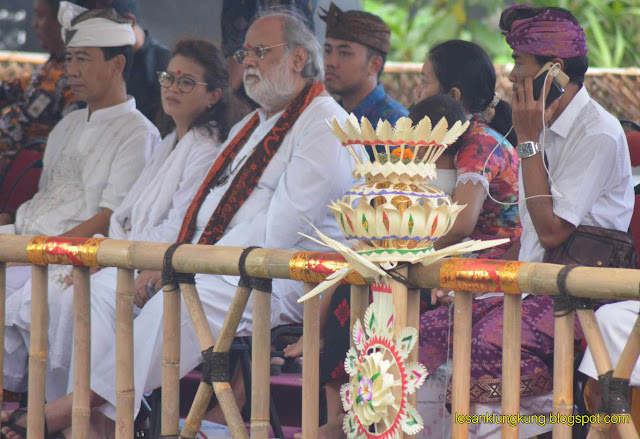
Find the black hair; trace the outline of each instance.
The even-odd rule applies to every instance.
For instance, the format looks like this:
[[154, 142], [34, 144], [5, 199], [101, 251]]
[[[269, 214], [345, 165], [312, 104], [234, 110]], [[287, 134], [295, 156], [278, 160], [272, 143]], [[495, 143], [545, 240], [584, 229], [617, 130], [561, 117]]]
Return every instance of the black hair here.
[[[537, 61], [541, 67], [554, 58], [561, 58], [564, 63], [564, 72], [569, 78], [571, 82], [580, 86], [584, 83], [585, 75], [588, 69], [588, 58], [586, 55], [582, 56], [567, 58], [548, 56], [534, 55]], [[538, 8], [528, 8], [514, 9], [500, 19], [500, 28], [506, 30], [510, 30], [512, 25], [515, 21], [534, 17], [547, 11], [552, 11], [561, 12], [568, 19], [579, 26], [580, 24], [574, 15], [566, 9], [557, 7], [542, 7]]]
[[233, 98], [228, 83], [228, 73], [226, 67], [226, 63], [221, 51], [213, 44], [207, 41], [195, 39], [184, 39], [177, 42], [172, 52], [172, 57], [180, 55], [192, 60], [202, 67], [204, 71], [204, 81], [207, 85], [207, 91], [211, 92], [218, 89], [222, 90], [222, 97], [217, 103], [203, 112], [193, 124], [193, 126], [211, 131], [212, 127], [216, 128], [219, 140], [224, 141], [227, 137], [230, 129], [243, 115], [238, 113], [235, 109], [236, 105], [231, 104]]
[[[429, 117], [433, 125], [437, 124], [444, 116], [450, 128], [458, 121], [464, 122], [466, 119], [465, 110], [461, 103], [452, 97], [446, 95], [438, 94], [426, 98], [420, 101], [411, 107], [408, 117], [416, 124], [420, 122], [425, 116]], [[452, 144], [446, 149], [445, 154], [455, 155], [461, 146], [461, 136], [456, 142]]]
[[379, 80], [384, 70], [387, 58], [387, 54], [384, 53], [376, 49], [372, 48], [368, 46], [365, 46], [367, 51], [366, 56], [367, 54], [367, 60], [370, 60], [372, 57], [377, 56], [381, 57], [382, 61], [382, 64], [377, 76]]
[[132, 68], [133, 62], [133, 46], [129, 45], [124, 46], [110, 47], [100, 47], [104, 55], [105, 61], [109, 61], [118, 55], [123, 55], [125, 59], [125, 65], [122, 74], [124, 80], [126, 81], [129, 77]]
[[[495, 98], [496, 74], [494, 64], [485, 50], [477, 44], [461, 40], [449, 40], [434, 46], [429, 52], [428, 58], [431, 63], [436, 77], [441, 87], [440, 93], [446, 94], [456, 87], [460, 92], [460, 99], [467, 112], [474, 114], [484, 113]], [[511, 112], [506, 110], [510, 106], [502, 101], [496, 106], [495, 116], [487, 123], [502, 135], [506, 135], [511, 126]], [[513, 145], [511, 139], [515, 139], [515, 135], [507, 137]]]

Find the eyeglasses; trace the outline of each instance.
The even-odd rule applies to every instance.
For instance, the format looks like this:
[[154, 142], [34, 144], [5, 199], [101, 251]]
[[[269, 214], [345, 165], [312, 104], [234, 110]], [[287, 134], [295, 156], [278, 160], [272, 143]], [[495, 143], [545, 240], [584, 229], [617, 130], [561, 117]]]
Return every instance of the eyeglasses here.
[[257, 59], [263, 59], [266, 53], [270, 50], [274, 48], [282, 46], [288, 43], [282, 43], [276, 45], [265, 47], [259, 45], [254, 47], [250, 49], [241, 49], [237, 50], [234, 54], [234, 58], [238, 64], [242, 64], [245, 58], [251, 53], [255, 55]]
[[[181, 77], [177, 78], [177, 85], [179, 90], [184, 93], [189, 93], [193, 90], [196, 85], [209, 85], [206, 83], [198, 82], [188, 77]], [[164, 71], [157, 72], [158, 81], [162, 87], [166, 88], [170, 88], [174, 83], [176, 81], [176, 77], [172, 74], [168, 72]]]

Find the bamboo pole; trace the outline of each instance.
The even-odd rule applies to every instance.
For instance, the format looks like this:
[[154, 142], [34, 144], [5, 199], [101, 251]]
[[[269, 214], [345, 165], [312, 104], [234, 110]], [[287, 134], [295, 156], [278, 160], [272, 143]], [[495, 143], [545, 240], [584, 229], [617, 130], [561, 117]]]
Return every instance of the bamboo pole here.
[[90, 272], [88, 267], [73, 267], [74, 320], [74, 371], [72, 421], [72, 439], [84, 439], [89, 437], [90, 425], [90, 391], [91, 353], [91, 313], [90, 290]]
[[628, 379], [631, 375], [634, 369], [640, 354], [640, 315], [635, 323], [628, 340], [622, 353], [614, 370], [613, 377]]
[[[573, 414], [574, 407], [573, 394], [573, 385], [575, 316], [573, 311], [564, 316], [554, 318], [554, 358], [553, 381], [553, 410], [556, 415], [560, 416], [564, 415], [569, 416]], [[572, 427], [567, 423], [562, 423], [558, 422], [553, 425], [552, 430], [554, 439], [570, 439], [572, 436]]]
[[[393, 279], [390, 282], [393, 303], [395, 307], [394, 332], [394, 337], [397, 337], [407, 325], [408, 319], [408, 289], [406, 285]], [[405, 279], [408, 275], [408, 267], [407, 266], [396, 269], [396, 273]], [[403, 398], [402, 391], [396, 388], [394, 391], [394, 395], [397, 401]], [[402, 439], [406, 437], [403, 431], [399, 429], [397, 438]], [[399, 379], [401, 378], [398, 374], [395, 378]], [[381, 425], [381, 430], [384, 429]]]
[[252, 343], [251, 382], [251, 439], [269, 439], [270, 379], [270, 375], [271, 319], [271, 294], [253, 289], [253, 320]]
[[120, 268], [117, 272], [116, 303], [116, 432], [116, 439], [131, 439], [134, 434], [134, 410], [135, 390], [133, 372], [134, 368], [133, 359], [134, 352], [133, 341], [133, 307], [134, 285], [134, 270]]
[[[244, 287], [238, 287], [220, 332], [217, 343], [216, 343], [212, 334], [199, 296], [195, 286], [190, 284], [179, 284], [182, 292], [186, 307], [192, 320], [201, 350], [205, 350], [215, 345], [214, 352], [228, 352], [252, 290]], [[244, 424], [229, 382], [215, 382], [212, 387], [202, 381], [198, 388], [195, 398], [180, 435], [185, 438], [195, 438], [200, 426], [209, 402], [214, 391], [231, 432], [233, 438], [248, 438]], [[175, 257], [185, 245], [176, 250]]]
[[351, 346], [354, 346], [354, 341], [352, 336], [353, 328], [357, 319], [363, 319], [367, 308], [369, 304], [369, 285], [350, 285], [350, 309], [351, 313], [350, 318], [350, 327], [349, 336]]
[[[411, 351], [407, 360], [409, 362], [417, 362], [419, 358], [419, 339], [420, 317], [420, 289], [409, 289], [408, 292], [407, 307], [408, 305], [407, 326], [418, 329], [418, 337], [414, 349]], [[413, 406], [417, 408], [417, 391], [415, 393], [409, 396], [408, 400]]]
[[172, 283], [163, 286], [163, 359], [162, 382], [162, 399], [161, 432], [162, 436], [179, 436], [179, 430], [180, 373], [181, 307], [181, 294], [177, 283]]
[[[0, 365], [4, 365], [4, 344], [5, 322], [5, 312], [6, 290], [6, 265], [4, 262], [0, 262]], [[3, 387], [3, 374], [0, 374], [0, 389], [4, 388]], [[3, 401], [3, 395], [0, 391], [0, 408], [2, 407]]]
[[27, 425], [29, 439], [42, 439], [45, 435], [45, 418], [44, 414], [45, 400], [45, 378], [47, 358], [47, 333], [48, 303], [47, 299], [48, 293], [48, 266], [32, 265], [32, 287], [31, 324], [28, 385], [29, 391]]
[[[504, 295], [503, 337], [502, 380], [502, 399], [501, 406], [503, 415], [518, 415], [520, 404], [520, 377], [522, 314], [522, 296], [518, 295]], [[514, 425], [507, 423], [503, 423], [501, 427], [501, 437], [505, 439], [518, 439], [519, 428], [518, 424]]]
[[[613, 377], [618, 378], [629, 379], [634, 369], [640, 355], [640, 316], [639, 316], [630, 334], [629, 338], [614, 370]], [[629, 414], [629, 423], [623, 423], [615, 424], [621, 436], [626, 439], [635, 439], [639, 437], [636, 427], [631, 416]]]
[[[302, 437], [306, 439], [316, 439], [318, 436], [319, 420], [319, 353], [320, 333], [319, 310], [319, 296], [316, 296], [304, 302], [303, 321], [303, 375], [302, 402]], [[316, 284], [304, 283], [304, 290], [305, 294], [314, 288]]]
[[[577, 310], [581, 325], [591, 352], [596, 369], [599, 376], [614, 369], [600, 330], [593, 310]], [[588, 439], [606, 438], [610, 429], [612, 424], [608, 423], [593, 423], [591, 426]], [[623, 439], [638, 438], [638, 434], [630, 417], [629, 418], [630, 423], [620, 423], [616, 425], [620, 434]], [[633, 350], [638, 350], [637, 341], [632, 344], [629, 350], [625, 349], [626, 353], [624, 359], [624, 363], [621, 367], [621, 370], [630, 370], [628, 365], [632, 360]], [[636, 326], [635, 324], [632, 333], [636, 331]]]
[[[395, 304], [396, 314], [394, 321], [394, 336], [398, 336], [407, 325], [408, 319], [408, 314], [407, 310], [408, 302], [408, 289], [406, 285], [392, 279], [390, 283], [392, 290], [393, 303]], [[400, 276], [406, 278], [408, 275], [408, 267], [406, 266], [395, 271]]]
[[[607, 350], [593, 310], [577, 310], [577, 312], [585, 338], [590, 349], [596, 370], [599, 376], [613, 369], [613, 366]], [[608, 437], [608, 433], [610, 429], [610, 424], [600, 423], [593, 423], [590, 428], [588, 439], [604, 438]]]
[[470, 414], [470, 387], [471, 353], [472, 313], [473, 296], [471, 292], [465, 292], [457, 291], [455, 295], [454, 304], [454, 319], [453, 366], [452, 383], [453, 387], [452, 400], [452, 437], [455, 439], [466, 439], [468, 436], [468, 424], [456, 422], [456, 416], [462, 416]]

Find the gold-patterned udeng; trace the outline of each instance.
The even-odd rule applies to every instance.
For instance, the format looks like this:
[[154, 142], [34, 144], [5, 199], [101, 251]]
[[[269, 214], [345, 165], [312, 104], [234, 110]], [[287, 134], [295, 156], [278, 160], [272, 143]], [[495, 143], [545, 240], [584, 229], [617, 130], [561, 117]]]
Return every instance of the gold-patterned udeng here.
[[456, 290], [480, 292], [501, 292], [511, 294], [520, 294], [521, 292], [517, 282], [518, 271], [524, 262], [510, 261], [454, 258], [445, 262], [440, 271], [440, 279], [441, 287]]
[[[290, 278], [296, 280], [311, 283], [317, 283], [322, 282], [325, 278], [339, 270], [348, 264], [344, 258], [338, 254], [318, 252], [297, 252], [291, 259], [289, 263]], [[361, 285], [366, 284], [365, 279], [358, 273], [353, 271], [346, 277], [345, 281], [352, 284]]]
[[27, 246], [27, 255], [30, 262], [39, 265], [57, 264], [96, 267], [98, 266], [97, 253], [100, 243], [106, 238], [69, 238], [40, 236], [32, 239]]

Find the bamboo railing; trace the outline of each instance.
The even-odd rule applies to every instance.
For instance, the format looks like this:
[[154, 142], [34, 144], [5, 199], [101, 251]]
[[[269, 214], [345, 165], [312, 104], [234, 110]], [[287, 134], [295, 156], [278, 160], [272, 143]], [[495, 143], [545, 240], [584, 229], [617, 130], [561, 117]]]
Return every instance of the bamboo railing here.
[[[29, 439], [44, 438], [44, 367], [47, 357], [47, 264], [65, 264], [74, 259], [74, 305], [76, 309], [75, 326], [74, 351], [73, 437], [85, 437], [89, 426], [90, 350], [90, 294], [88, 265], [118, 268], [116, 331], [117, 340], [116, 417], [116, 439], [130, 439], [133, 434], [133, 269], [161, 270], [169, 244], [108, 240], [97, 240], [0, 235], [0, 299], [4, 299], [6, 262], [33, 263], [32, 325], [29, 367], [29, 396], [28, 417]], [[563, 266], [551, 264], [455, 259], [437, 261], [428, 267], [418, 265], [401, 267], [398, 271], [412, 287], [392, 281], [392, 292], [397, 309], [396, 332], [406, 325], [418, 325], [417, 288], [443, 287], [455, 289], [453, 381], [453, 412], [462, 415], [469, 414], [472, 291], [500, 291], [505, 293], [502, 414], [516, 414], [519, 409], [519, 363], [522, 302], [521, 292], [553, 296], [559, 293], [558, 276]], [[253, 293], [255, 337], [264, 337], [254, 344], [253, 361], [251, 438], [267, 438], [269, 429], [268, 333], [271, 300], [267, 293], [239, 286], [217, 340], [212, 335], [195, 285], [179, 283], [179, 288], [166, 285], [164, 311], [162, 430], [163, 436], [195, 437], [210, 398], [215, 392], [234, 438], [248, 437], [228, 381], [201, 384], [182, 432], [178, 432], [179, 325], [179, 290], [183, 296], [202, 350], [212, 347], [214, 352], [227, 352], [249, 297]], [[304, 282], [306, 292], [329, 274], [347, 264], [336, 254], [282, 250], [256, 249], [246, 255], [245, 269], [248, 276], [263, 278], [285, 278]], [[639, 270], [578, 267], [566, 275], [565, 290], [574, 297], [638, 300]], [[317, 296], [304, 303], [303, 434], [304, 439], [316, 439], [318, 430], [318, 362], [319, 344], [318, 300]], [[173, 254], [172, 265], [175, 272], [240, 275], [238, 264], [244, 249], [234, 247], [183, 245]], [[554, 393], [554, 412], [573, 413], [572, 370], [564, 365], [573, 364], [573, 312], [556, 319]], [[579, 315], [599, 372], [613, 370], [592, 311], [580, 310]], [[639, 322], [613, 374], [617, 377], [629, 377], [640, 352], [640, 326]], [[352, 322], [363, 316], [368, 302], [368, 289], [361, 276], [348, 277], [352, 284]], [[623, 438], [638, 438], [634, 425], [616, 424]], [[455, 439], [468, 437], [468, 425], [452, 423], [452, 434]], [[571, 436], [571, 426], [555, 425], [554, 438]], [[519, 437], [516, 426], [503, 426], [502, 438]], [[594, 438], [609, 427], [597, 425], [591, 432]]]

